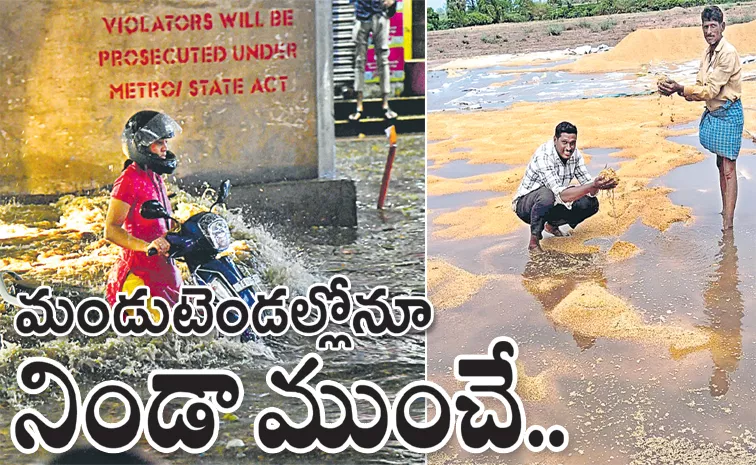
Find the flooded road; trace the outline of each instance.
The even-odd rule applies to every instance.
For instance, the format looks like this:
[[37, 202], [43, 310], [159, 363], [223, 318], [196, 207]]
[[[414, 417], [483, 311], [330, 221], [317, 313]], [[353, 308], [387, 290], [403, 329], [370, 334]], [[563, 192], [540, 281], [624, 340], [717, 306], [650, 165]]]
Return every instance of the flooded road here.
[[[134, 387], [146, 402], [148, 373], [157, 368], [230, 368], [242, 378], [245, 400], [232, 417], [222, 419], [217, 443], [207, 452], [197, 456], [181, 452], [165, 455], [158, 454], [142, 439], [135, 448], [155, 460], [180, 464], [209, 463], [424, 463], [424, 456], [407, 451], [393, 440], [380, 452], [370, 455], [347, 452], [333, 455], [316, 452], [308, 454], [263, 454], [255, 447], [252, 426], [257, 412], [268, 406], [278, 406], [300, 422], [306, 413], [302, 403], [272, 393], [264, 380], [268, 369], [277, 364], [290, 371], [307, 353], [314, 352], [314, 340], [292, 334], [267, 340], [264, 346], [222, 340], [206, 341], [169, 335], [162, 338], [85, 338], [73, 335], [67, 340], [26, 340], [13, 335], [12, 313], [0, 303], [0, 330], [11, 345], [0, 353], [0, 463], [44, 463], [53, 457], [43, 451], [29, 457], [19, 453], [11, 443], [8, 429], [13, 415], [24, 406], [32, 405], [53, 420], [60, 414], [60, 397], [57, 388], [41, 402], [21, 394], [16, 383], [16, 368], [28, 356], [48, 356], [71, 368], [83, 396], [100, 381], [120, 379]], [[233, 248], [238, 261], [260, 274], [268, 288], [282, 283], [302, 295], [309, 285], [341, 272], [351, 278], [354, 293], [384, 283], [393, 294], [424, 291], [424, 137], [420, 135], [400, 137], [400, 146], [384, 213], [374, 210], [388, 146], [383, 138], [337, 141], [337, 168], [339, 174], [357, 180], [359, 227], [315, 230], [294, 234], [273, 228], [247, 225], [234, 213], [225, 213], [236, 241]], [[25, 277], [52, 285], [56, 293], [71, 296], [73, 300], [103, 293], [106, 274], [119, 250], [101, 240], [101, 226], [109, 197], [106, 192], [90, 198], [68, 197], [50, 205], [0, 205], [0, 269], [18, 270]], [[399, 338], [356, 339], [357, 347], [353, 352], [323, 352], [324, 368], [315, 380], [328, 379], [348, 385], [357, 380], [374, 380], [391, 398], [405, 385], [424, 377], [424, 337], [420, 334]], [[197, 200], [180, 193], [173, 201], [177, 217], [196, 209]], [[119, 418], [121, 407], [105, 402], [102, 416], [113, 421]], [[228, 443], [240, 439], [244, 446], [227, 448]], [[335, 404], [325, 404], [329, 413], [336, 412]], [[420, 417], [423, 411], [415, 407], [413, 415]]]
[[[627, 169], [624, 179], [635, 186], [617, 195], [669, 187], [671, 203], [689, 208], [690, 219], [658, 229], [638, 220], [630, 224], [598, 228], [591, 219], [576, 228], [590, 231], [579, 238], [592, 253], [563, 250], [558, 237], [544, 240], [545, 253], [531, 256], [527, 252], [528, 226], [520, 222], [507, 233], [452, 236], [439, 218], [498, 198], [497, 209], [486, 210], [503, 218], [517, 183], [491, 191], [495, 178], [506, 176], [509, 169], [471, 159], [452, 161], [479, 168], [474, 175], [491, 177], [469, 192], [429, 195], [429, 293], [435, 305], [445, 301], [450, 288], [463, 298], [440, 311], [428, 335], [428, 378], [452, 390], [461, 386], [451, 375], [456, 355], [482, 353], [494, 337], [509, 335], [519, 344], [519, 394], [523, 400], [528, 425], [562, 425], [570, 432], [570, 446], [560, 454], [518, 451], [506, 456], [466, 454], [455, 443], [428, 459], [433, 464], [471, 463], [622, 464], [670, 463], [681, 464], [725, 463], [752, 464], [756, 450], [756, 409], [751, 401], [756, 392], [756, 296], [756, 208], [749, 200], [756, 192], [754, 144], [745, 140], [738, 164], [739, 195], [734, 234], [722, 234], [718, 177], [712, 153], [696, 155], [705, 158], [650, 179]], [[633, 160], [616, 157], [619, 150], [594, 144], [582, 152], [589, 157], [588, 168], [594, 176], [605, 167], [638, 169]], [[685, 133], [666, 140], [699, 150], [696, 122], [670, 128], [672, 133]], [[438, 109], [451, 107], [461, 95], [442, 92], [430, 96]], [[451, 129], [446, 147], [470, 147], [471, 136]], [[602, 123], [578, 126], [581, 140], [591, 139]], [[602, 124], [630, 127], [620, 111]], [[636, 249], [616, 257], [609, 252], [613, 245], [626, 244]], [[617, 104], [598, 87], [596, 94], [568, 98], [602, 97], [608, 108]], [[550, 96], [553, 89], [541, 81], [531, 95]], [[448, 283], [433, 290], [433, 267], [444, 271], [437, 279]], [[600, 195], [601, 211], [612, 212], [611, 198]], [[497, 87], [501, 92], [519, 92], [517, 81]], [[581, 87], [585, 77], [566, 74], [562, 77]], [[447, 164], [434, 162], [428, 169], [429, 176], [441, 171]], [[494, 71], [486, 69], [467, 71], [480, 79]], [[496, 113], [503, 131], [507, 131], [506, 113]], [[595, 75], [594, 79], [618, 83], [609, 75]], [[491, 160], [506, 160], [506, 156], [481, 155]], [[549, 113], [537, 106], [536, 118]], [[640, 82], [627, 87], [638, 90], [646, 83]], [[433, 134], [433, 114], [427, 125]], [[538, 145], [522, 149], [532, 153]]]
[[337, 176], [354, 180], [357, 186], [358, 228], [317, 227], [294, 233], [273, 227], [274, 232], [283, 236], [312, 264], [313, 269], [321, 270], [326, 274], [344, 273], [350, 277], [354, 289], [361, 291], [381, 285], [386, 285], [391, 293], [425, 293], [424, 271], [425, 251], [425, 140], [423, 135], [399, 135], [396, 156], [392, 169], [384, 210], [376, 209], [388, 151], [386, 137], [342, 139], [338, 141], [339, 156], [337, 166]]

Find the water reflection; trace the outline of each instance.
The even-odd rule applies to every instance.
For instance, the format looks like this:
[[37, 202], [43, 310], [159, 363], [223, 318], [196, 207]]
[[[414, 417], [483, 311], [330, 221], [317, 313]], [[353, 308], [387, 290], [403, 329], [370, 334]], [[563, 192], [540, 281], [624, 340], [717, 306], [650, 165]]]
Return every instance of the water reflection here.
[[[573, 292], [578, 284], [588, 282], [595, 282], [606, 288], [606, 279], [603, 272], [603, 267], [596, 262], [594, 254], [568, 254], [551, 250], [547, 250], [541, 253], [531, 254], [523, 273], [523, 285], [542, 305], [546, 316], [555, 328], [569, 329], [558, 324], [551, 318], [550, 314], [557, 305]], [[577, 346], [582, 352], [594, 346], [597, 338], [575, 331], [570, 331]]]
[[712, 331], [710, 349], [714, 365], [709, 387], [711, 395], [715, 397], [722, 396], [728, 392], [730, 385], [730, 377], [737, 369], [743, 354], [742, 341], [742, 321], [744, 314], [744, 307], [743, 298], [738, 288], [739, 283], [737, 247], [734, 242], [734, 235], [732, 230], [724, 233], [720, 243], [720, 249], [717, 257], [718, 261], [714, 274], [714, 279], [708, 284], [704, 294], [705, 313], [709, 321], [709, 329]]

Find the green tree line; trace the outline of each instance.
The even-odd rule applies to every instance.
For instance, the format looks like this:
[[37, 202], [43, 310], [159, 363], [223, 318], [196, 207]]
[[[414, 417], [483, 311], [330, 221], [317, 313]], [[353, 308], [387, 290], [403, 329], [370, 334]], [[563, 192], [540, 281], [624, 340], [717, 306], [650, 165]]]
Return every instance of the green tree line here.
[[[544, 2], [535, 2], [531, 0], [447, 0], [446, 12], [441, 14], [429, 7], [427, 13], [427, 30], [437, 30], [509, 22], [519, 22], [541, 20], [549, 20], [606, 15], [624, 13], [665, 10], [677, 7], [690, 7], [710, 4], [712, 0], [601, 0], [585, 3], [574, 4], [569, 0], [548, 0]], [[732, 3], [737, 0], [725, 0], [718, 3]]]

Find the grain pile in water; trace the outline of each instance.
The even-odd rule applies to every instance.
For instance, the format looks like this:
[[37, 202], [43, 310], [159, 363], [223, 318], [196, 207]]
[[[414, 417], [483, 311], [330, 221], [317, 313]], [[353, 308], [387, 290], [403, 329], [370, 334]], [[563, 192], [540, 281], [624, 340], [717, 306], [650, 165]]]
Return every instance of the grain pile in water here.
[[590, 282], [580, 284], [552, 310], [551, 317], [557, 324], [566, 328], [575, 334], [597, 338], [605, 338], [636, 341], [652, 344], [663, 344], [673, 353], [692, 350], [709, 344], [709, 335], [703, 330], [696, 328], [685, 328], [670, 324], [646, 324], [638, 310], [597, 283]]
[[640, 253], [641, 249], [635, 245], [629, 242], [620, 240], [615, 242], [609, 250], [608, 252], [608, 256], [611, 261], [618, 261], [626, 259]]
[[475, 275], [453, 265], [440, 258], [429, 258], [427, 265], [428, 293], [436, 311], [450, 309], [460, 306], [475, 295], [492, 276]]

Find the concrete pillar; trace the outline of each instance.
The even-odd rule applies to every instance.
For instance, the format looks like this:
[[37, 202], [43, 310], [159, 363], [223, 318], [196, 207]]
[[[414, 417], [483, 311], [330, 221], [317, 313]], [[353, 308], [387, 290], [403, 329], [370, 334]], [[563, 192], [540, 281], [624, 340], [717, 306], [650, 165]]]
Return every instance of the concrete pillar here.
[[184, 132], [171, 141], [171, 149], [180, 158], [176, 179], [186, 185], [230, 179], [234, 185], [313, 179], [333, 176], [334, 166], [330, 3], [314, 0], [282, 0], [182, 2], [115, 0], [6, 0], [0, 3], [0, 67], [4, 81], [0, 93], [0, 194], [55, 194], [105, 186], [116, 180], [125, 158], [121, 151], [120, 134], [129, 116], [142, 109], [162, 110], [182, 124]]

